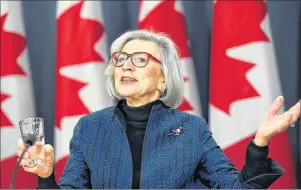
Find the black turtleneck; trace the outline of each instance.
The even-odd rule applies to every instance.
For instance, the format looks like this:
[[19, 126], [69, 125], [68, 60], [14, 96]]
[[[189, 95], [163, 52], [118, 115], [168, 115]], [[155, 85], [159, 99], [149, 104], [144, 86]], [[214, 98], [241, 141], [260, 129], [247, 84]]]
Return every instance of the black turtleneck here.
[[143, 142], [147, 124], [152, 107], [157, 104], [161, 103], [161, 101], [159, 100], [154, 101], [142, 106], [136, 107], [132, 107], [128, 106], [125, 100], [124, 101], [123, 100], [119, 106], [118, 106], [124, 117], [126, 126], [126, 132], [129, 143], [131, 149], [133, 166], [133, 177], [132, 188], [135, 189], [139, 189], [140, 177], [141, 163], [141, 159]]

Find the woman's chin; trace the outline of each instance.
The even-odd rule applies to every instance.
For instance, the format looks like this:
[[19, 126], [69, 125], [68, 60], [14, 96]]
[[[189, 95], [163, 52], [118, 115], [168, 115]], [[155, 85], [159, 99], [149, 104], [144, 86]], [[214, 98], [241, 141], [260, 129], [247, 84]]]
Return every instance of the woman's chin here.
[[128, 89], [124, 89], [119, 91], [120, 96], [126, 98], [130, 98], [136, 95], [134, 94], [137, 94], [137, 91], [131, 90], [129, 87]]

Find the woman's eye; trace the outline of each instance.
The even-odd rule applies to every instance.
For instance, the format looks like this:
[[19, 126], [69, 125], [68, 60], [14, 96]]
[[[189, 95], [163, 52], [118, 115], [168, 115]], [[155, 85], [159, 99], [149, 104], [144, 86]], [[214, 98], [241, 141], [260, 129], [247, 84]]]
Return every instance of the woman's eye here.
[[145, 59], [143, 58], [138, 58], [137, 61], [140, 62], [145, 62]]
[[124, 62], [125, 60], [125, 58], [119, 58], [118, 61], [120, 62]]

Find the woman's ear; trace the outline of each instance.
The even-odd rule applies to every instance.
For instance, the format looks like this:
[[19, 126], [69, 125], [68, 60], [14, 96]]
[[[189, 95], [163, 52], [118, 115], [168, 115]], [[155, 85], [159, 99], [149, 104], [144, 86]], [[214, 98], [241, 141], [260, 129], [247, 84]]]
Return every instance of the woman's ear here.
[[166, 85], [164, 77], [161, 76], [158, 81], [157, 91], [158, 89], [161, 95], [162, 94], [164, 93], [166, 89]]
[[166, 88], [166, 86], [165, 79], [163, 79], [160, 84], [161, 84], [160, 89], [162, 93], [165, 92]]

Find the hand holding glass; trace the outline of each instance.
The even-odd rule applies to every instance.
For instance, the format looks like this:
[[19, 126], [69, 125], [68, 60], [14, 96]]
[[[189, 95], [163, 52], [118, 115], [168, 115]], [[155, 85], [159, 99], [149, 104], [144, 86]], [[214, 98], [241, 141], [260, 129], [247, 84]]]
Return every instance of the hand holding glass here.
[[35, 118], [28, 118], [21, 121], [19, 123], [21, 134], [24, 144], [26, 144], [26, 140], [30, 135], [34, 135], [36, 139], [36, 140], [33, 146], [31, 146], [28, 150], [29, 154], [28, 154], [30, 161], [27, 167], [33, 168], [34, 167], [40, 166], [44, 166], [45, 162], [43, 150], [43, 146], [45, 145], [44, 128], [44, 122], [43, 118], [39, 118], [37, 117]]

